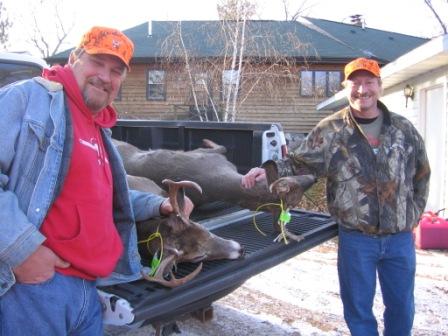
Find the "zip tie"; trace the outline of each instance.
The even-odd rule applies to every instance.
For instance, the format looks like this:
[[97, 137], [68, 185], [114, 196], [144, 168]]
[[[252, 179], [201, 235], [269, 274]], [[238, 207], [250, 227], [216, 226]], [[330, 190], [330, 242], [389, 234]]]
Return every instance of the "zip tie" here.
[[[262, 208], [266, 207], [267, 206], [281, 206], [280, 204], [274, 203], [265, 203], [267, 204], [263, 204], [258, 207], [257, 207], [255, 211], [257, 212]], [[262, 234], [264, 236], [266, 236], [266, 234], [257, 226], [255, 216], [256, 218], [256, 214], [254, 214], [253, 217], [253, 223], [258, 232]]]
[[[281, 210], [281, 212], [278, 220], [281, 229], [281, 233], [285, 242], [285, 244], [288, 244], [288, 241], [286, 237], [285, 227], [291, 220], [291, 215], [288, 209], [284, 209], [283, 205], [283, 201], [281, 200], [280, 204], [274, 203], [269, 203], [261, 205], [254, 211], [258, 212], [261, 208], [268, 206], [279, 206]], [[258, 232], [262, 234], [263, 236], [267, 235], [257, 226], [255, 216], [256, 218], [256, 214], [254, 214], [253, 217], [253, 223]]]

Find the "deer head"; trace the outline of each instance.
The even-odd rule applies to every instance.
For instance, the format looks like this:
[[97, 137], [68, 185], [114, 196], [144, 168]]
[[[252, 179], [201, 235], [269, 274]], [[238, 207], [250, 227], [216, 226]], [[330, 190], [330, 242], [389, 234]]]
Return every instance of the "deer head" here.
[[[205, 260], [224, 259], [236, 259], [243, 255], [243, 250], [240, 244], [235, 241], [224, 239], [213, 234], [201, 225], [190, 220], [184, 211], [184, 200], [185, 188], [193, 189], [201, 193], [201, 187], [194, 182], [190, 181], [175, 182], [166, 178], [162, 183], [168, 187], [168, 196], [173, 207], [173, 213], [168, 216], [137, 223], [137, 232], [140, 243], [139, 250], [144, 259], [149, 259], [158, 254], [161, 258], [160, 263], [155, 273], [151, 276], [143, 274], [144, 279], [169, 287], [176, 287], [189, 281], [199, 274], [202, 268], [202, 263], [190, 274], [182, 278], [176, 278], [172, 271], [177, 264], [183, 262], [201, 262]], [[131, 188], [143, 191], [156, 190], [150, 183], [148, 179], [129, 176], [128, 180]], [[157, 233], [157, 237], [151, 240], [147, 239]], [[166, 279], [167, 274], [170, 278]]]
[[[298, 206], [306, 190], [312, 186], [316, 181], [315, 176], [311, 174], [283, 177], [279, 177], [277, 166], [274, 161], [270, 160], [265, 162], [262, 166], [265, 170], [266, 174], [266, 179], [269, 186], [269, 190], [275, 195], [279, 197], [282, 205], [282, 209], [272, 209], [274, 220], [274, 227], [276, 231], [282, 231], [279, 222], [283, 216], [281, 212], [287, 212], [291, 209]], [[299, 241], [303, 239], [303, 237], [294, 234], [288, 231], [285, 226], [283, 231], [286, 236], [294, 240]], [[281, 239], [281, 234], [275, 239], [277, 240]], [[282, 237], [284, 238], [286, 243], [286, 237]]]

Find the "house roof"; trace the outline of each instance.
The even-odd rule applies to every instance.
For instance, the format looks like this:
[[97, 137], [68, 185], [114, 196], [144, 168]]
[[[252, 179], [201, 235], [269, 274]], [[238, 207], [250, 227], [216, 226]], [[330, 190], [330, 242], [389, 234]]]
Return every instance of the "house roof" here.
[[[383, 89], [388, 89], [399, 83], [402, 83], [410, 79], [430, 72], [448, 65], [448, 33], [447, 34], [437, 37], [401, 56], [381, 68], [382, 85]], [[344, 91], [339, 91], [333, 96], [322, 102], [317, 105], [317, 110], [331, 110], [336, 111], [348, 104], [348, 100]]]
[[386, 31], [349, 24], [320, 19], [310, 18], [306, 18], [309, 22], [325, 31], [330, 33], [333, 37], [351, 46], [355, 46], [359, 50], [365, 53], [367, 57], [375, 58], [383, 63], [387, 63], [397, 58], [401, 55], [428, 41], [428, 39], [424, 39], [417, 37]]
[[[428, 39], [347, 24], [312, 18], [301, 18], [300, 21], [251, 20], [246, 22], [244, 56], [264, 58], [273, 58], [278, 56], [295, 58], [308, 62], [343, 63], [350, 59], [358, 57], [369, 57], [377, 59], [381, 64], [387, 63], [414, 48], [426, 42]], [[135, 48], [134, 56], [131, 63], [146, 63], [154, 59], [170, 57], [180, 59], [184, 58], [184, 51], [183, 44], [191, 57], [219, 57], [232, 54], [233, 46], [225, 41], [231, 40], [235, 25], [234, 21], [213, 21], [149, 21], [123, 31], [134, 42]], [[71, 48], [48, 58], [47, 61], [51, 63], [65, 62], [68, 58]], [[182, 31], [182, 40], [178, 37]]]

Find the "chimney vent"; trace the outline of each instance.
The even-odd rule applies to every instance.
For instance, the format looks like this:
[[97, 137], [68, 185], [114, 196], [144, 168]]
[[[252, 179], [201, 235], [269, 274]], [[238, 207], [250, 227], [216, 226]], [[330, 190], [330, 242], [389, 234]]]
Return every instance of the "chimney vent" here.
[[365, 19], [364, 19], [362, 14], [353, 14], [355, 15], [351, 15], [350, 18], [351, 23], [362, 28], [363, 29], [365, 29], [366, 26]]

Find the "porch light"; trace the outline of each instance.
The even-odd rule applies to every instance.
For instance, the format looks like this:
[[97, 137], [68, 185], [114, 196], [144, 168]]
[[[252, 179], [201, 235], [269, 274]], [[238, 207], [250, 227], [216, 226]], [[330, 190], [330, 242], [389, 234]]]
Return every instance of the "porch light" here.
[[407, 109], [408, 98], [413, 99], [414, 97], [414, 88], [408, 84], [404, 87], [404, 94], [406, 101], [406, 107]]

